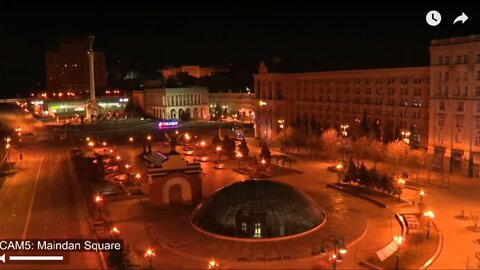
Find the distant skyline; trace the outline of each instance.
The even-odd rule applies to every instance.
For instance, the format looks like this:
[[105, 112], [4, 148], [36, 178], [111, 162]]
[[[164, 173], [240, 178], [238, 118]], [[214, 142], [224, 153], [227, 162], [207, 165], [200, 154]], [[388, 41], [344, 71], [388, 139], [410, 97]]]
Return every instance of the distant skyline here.
[[[103, 7], [95, 7], [95, 11], [87, 16], [86, 5], [70, 6], [61, 6], [62, 10], [50, 10], [42, 6], [31, 6], [15, 9], [7, 7], [0, 12], [0, 52], [0, 85], [2, 96], [14, 96], [18, 93], [23, 94], [33, 89], [45, 86], [45, 52], [55, 49], [58, 36], [92, 34], [96, 36], [96, 49], [106, 52], [108, 68], [115, 68], [120, 61], [132, 68], [160, 68], [167, 65], [179, 65], [228, 66], [246, 72], [255, 72], [260, 60], [280, 57], [297, 66], [306, 65], [317, 70], [325, 70], [417, 66], [428, 65], [429, 54], [428, 47], [431, 39], [480, 33], [478, 29], [480, 12], [473, 8], [463, 7], [453, 8], [421, 7], [393, 8], [386, 6], [366, 6], [327, 7], [320, 9], [309, 2], [294, 5], [274, 4], [257, 5], [253, 2], [242, 5], [225, 3], [212, 5], [158, 6], [117, 4]], [[439, 27], [431, 27], [425, 24], [425, 15], [431, 8], [441, 12], [444, 20]], [[465, 11], [470, 18], [464, 25], [452, 25], [453, 18]]]

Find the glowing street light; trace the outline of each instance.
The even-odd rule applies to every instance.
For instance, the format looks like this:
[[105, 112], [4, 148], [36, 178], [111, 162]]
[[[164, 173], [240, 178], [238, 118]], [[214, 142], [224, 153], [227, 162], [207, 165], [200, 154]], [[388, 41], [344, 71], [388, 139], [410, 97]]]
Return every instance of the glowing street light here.
[[101, 220], [102, 218], [101, 207], [102, 201], [103, 203], [103, 198], [102, 196], [97, 194], [96, 196], [95, 194], [94, 201], [96, 204], [98, 215], [98, 219]]
[[89, 141], [88, 144], [89, 147], [93, 147], [94, 146], [94, 142], [93, 141]]
[[133, 137], [129, 137], [129, 139], [128, 139], [130, 143], [133, 143], [134, 140]]
[[238, 166], [239, 170], [241, 167], [241, 163], [243, 156], [240, 152], [237, 152], [236, 155], [236, 157], [239, 161], [239, 168]]
[[110, 232], [115, 239], [118, 238], [119, 234], [120, 236], [120, 231], [117, 226], [113, 226]]
[[128, 163], [125, 165], [125, 169], [129, 170], [131, 167]]
[[150, 141], [151, 141], [152, 137], [149, 135], [147, 135], [147, 140]]
[[144, 256], [149, 262], [149, 268], [152, 269], [152, 262], [156, 255], [153, 249], [151, 248], [149, 248], [145, 251]]
[[266, 161], [267, 160], [263, 159], [261, 160], [261, 164], [265, 166], [266, 165]]
[[423, 203], [423, 198], [425, 195], [424, 189], [423, 191], [422, 189], [419, 193], [420, 199], [420, 203]]
[[105, 147], [107, 144], [105, 141], [101, 143], [103, 144], [102, 145]]
[[429, 210], [425, 212], [424, 211], [424, 215], [427, 219], [428, 217], [427, 226], [427, 233], [426, 237], [428, 240], [430, 233], [430, 229], [431, 223], [433, 219], [435, 216], [433, 212], [434, 211]]
[[217, 146], [216, 149], [216, 150], [218, 154], [218, 161], [222, 160], [221, 159], [221, 150], [222, 150], [221, 146]]
[[398, 180], [399, 188], [399, 201], [401, 201], [401, 197], [402, 189], [406, 182], [403, 178], [399, 178]]
[[118, 155], [117, 154], [116, 159], [117, 161], [121, 160], [121, 157]]
[[214, 270], [220, 269], [220, 265], [219, 262], [215, 261], [217, 260], [211, 259], [208, 263], [208, 268], [206, 269], [216, 269]]
[[90, 137], [86, 137], [86, 141], [90, 141]]

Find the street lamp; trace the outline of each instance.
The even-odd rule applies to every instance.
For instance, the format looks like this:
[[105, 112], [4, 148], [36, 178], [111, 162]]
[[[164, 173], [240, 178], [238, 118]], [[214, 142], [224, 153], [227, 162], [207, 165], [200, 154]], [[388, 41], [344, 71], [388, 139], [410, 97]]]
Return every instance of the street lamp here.
[[91, 149], [94, 145], [94, 142], [93, 141], [90, 141], [89, 140], [88, 145]]
[[[334, 250], [333, 254], [328, 258], [329, 262], [333, 264], [332, 265], [333, 269], [336, 269], [336, 264], [342, 262], [344, 258], [344, 256], [347, 252], [347, 249], [344, 242], [345, 242], [343, 237], [339, 236], [338, 236], [331, 240], [333, 242]], [[329, 251], [328, 250], [325, 244], [325, 242], [323, 242], [320, 252], [320, 253], [325, 254]]]
[[144, 256], [148, 261], [149, 263], [149, 268], [152, 269], [152, 262], [156, 255], [153, 249], [151, 248], [149, 248], [145, 251]]
[[96, 196], [95, 194], [94, 201], [96, 204], [98, 215], [98, 219], [101, 220], [102, 218], [101, 207], [102, 201], [103, 203], [103, 198], [102, 196], [97, 194]]
[[135, 175], [135, 178], [138, 189], [138, 191], [140, 191], [141, 183], [140, 184], [141, 174], [137, 172]]
[[420, 199], [420, 203], [423, 204], [423, 198], [425, 195], [424, 189], [423, 191], [422, 189], [419, 193]]
[[118, 154], [116, 157], [117, 162], [118, 161], [122, 160], [121, 159], [121, 158]]
[[110, 232], [115, 240], [116, 239], [117, 239], [120, 234], [120, 231], [117, 226], [113, 226]]
[[236, 153], [236, 157], [239, 161], [239, 164], [238, 169], [242, 168], [241, 167], [241, 162], [243, 155], [239, 152]]
[[[408, 149], [410, 141], [409, 140], [409, 136], [411, 135], [410, 131], [402, 131], [401, 133], [404, 143], [405, 141], [404, 147], [405, 145], [405, 167], [407, 164], [407, 159]], [[404, 170], [404, 174], [406, 177], [406, 166]]]
[[341, 174], [343, 170], [344, 166], [342, 164], [338, 164], [337, 163], [336, 168], [338, 178], [338, 182], [340, 185], [341, 179]]
[[208, 269], [216, 269], [214, 270], [220, 269], [220, 265], [219, 262], [218, 262], [213, 259], [209, 261], [208, 264]]
[[146, 139], [148, 140], [146, 141], [151, 141], [152, 137], [149, 135], [147, 135]]
[[346, 139], [348, 135], [347, 129], [349, 128], [349, 125], [345, 124], [340, 126], [342, 130], [342, 136], [344, 140], [343, 147], [343, 164], [346, 164]]
[[427, 233], [426, 237], [428, 240], [430, 233], [430, 224], [435, 216], [433, 212], [434, 211], [429, 210], [425, 212], [424, 211], [424, 216], [428, 219], [427, 224]]
[[105, 147], [106, 147], [107, 143], [105, 141], [101, 144]]
[[221, 150], [222, 150], [221, 146], [217, 146], [216, 149], [216, 150], [218, 154], [218, 161], [222, 160], [221, 159]]
[[402, 188], [405, 184], [406, 182], [403, 178], [399, 178], [398, 180], [399, 190], [399, 201], [401, 201], [401, 198]]
[[129, 170], [131, 166], [127, 163], [125, 166], [125, 169], [128, 170]]
[[129, 137], [128, 141], [131, 143], [133, 143], [134, 139], [133, 137]]
[[396, 270], [399, 270], [399, 260], [400, 250], [401, 244], [402, 244], [404, 240], [403, 236], [394, 236], [394, 241], [397, 245], [396, 260]]

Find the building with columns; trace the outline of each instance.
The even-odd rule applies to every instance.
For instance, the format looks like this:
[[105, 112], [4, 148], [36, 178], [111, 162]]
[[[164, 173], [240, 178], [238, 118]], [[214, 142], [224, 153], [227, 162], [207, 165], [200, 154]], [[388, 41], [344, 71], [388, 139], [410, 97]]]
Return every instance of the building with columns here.
[[[469, 36], [435, 40], [431, 41], [430, 52], [430, 107], [429, 140], [428, 151], [434, 154], [435, 166], [449, 166], [448, 171], [467, 171], [470, 176], [479, 177], [480, 173], [480, 35]], [[443, 162], [444, 157], [450, 157], [449, 162]]]
[[145, 82], [145, 89], [142, 91], [135, 91], [133, 95], [134, 101], [138, 104], [143, 105], [142, 109], [152, 117], [162, 119], [184, 119], [188, 116], [189, 119], [208, 119], [209, 112], [208, 89], [204, 87], [180, 87], [172, 88], [160, 86], [159, 82]]

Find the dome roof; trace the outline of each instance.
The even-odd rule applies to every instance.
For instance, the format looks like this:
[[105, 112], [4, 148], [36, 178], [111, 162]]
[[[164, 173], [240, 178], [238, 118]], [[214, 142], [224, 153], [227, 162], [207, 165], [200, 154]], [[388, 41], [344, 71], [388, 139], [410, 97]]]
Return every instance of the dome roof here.
[[236, 182], [217, 191], [201, 203], [195, 210], [191, 218], [192, 224], [202, 230], [211, 233], [223, 236], [243, 238], [272, 238], [293, 235], [308, 231], [322, 224], [326, 217], [324, 211], [310, 197], [287, 184], [269, 180], [247, 180], [240, 182]]

